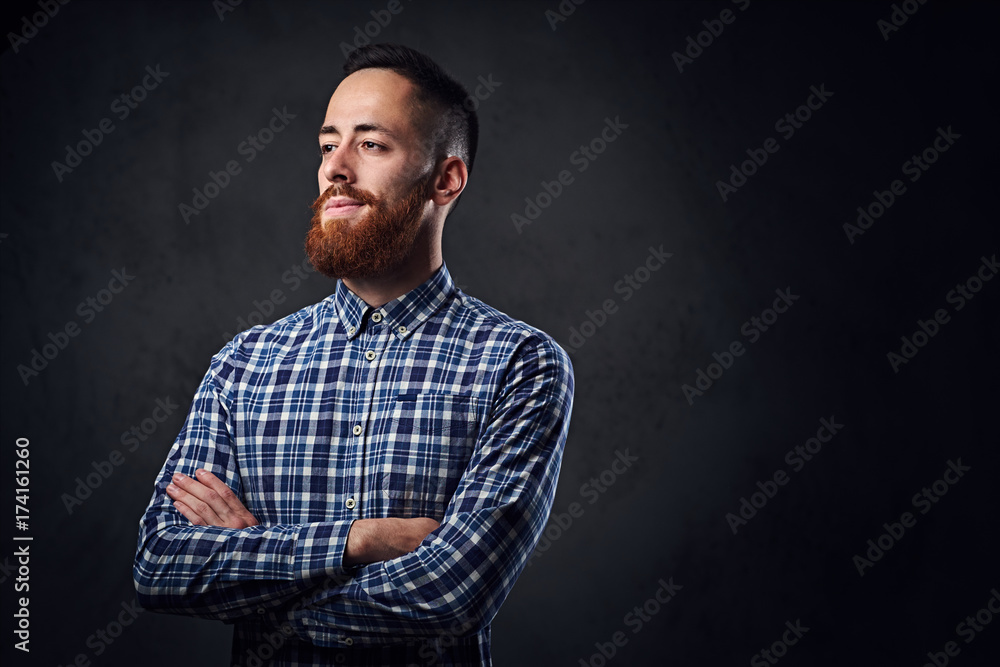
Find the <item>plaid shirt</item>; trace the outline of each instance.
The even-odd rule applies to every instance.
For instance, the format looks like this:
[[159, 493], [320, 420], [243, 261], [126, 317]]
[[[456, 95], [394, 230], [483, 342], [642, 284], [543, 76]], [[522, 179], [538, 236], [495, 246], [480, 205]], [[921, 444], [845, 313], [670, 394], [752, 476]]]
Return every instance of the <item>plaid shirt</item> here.
[[[133, 574], [139, 599], [144, 608], [234, 622], [234, 664], [441, 665], [490, 665], [490, 623], [523, 568], [546, 523], [554, 494], [572, 407], [573, 375], [568, 356], [549, 336], [459, 291], [444, 265], [426, 283], [377, 309], [369, 306], [338, 281], [336, 293], [269, 326], [258, 326], [238, 335], [216, 355], [195, 396], [188, 417], [159, 474], [149, 506], [142, 517]], [[174, 508], [164, 490], [175, 471], [191, 476], [201, 466], [221, 477], [261, 524], [246, 529], [194, 526]], [[430, 516], [442, 523], [414, 552], [395, 559], [350, 568], [342, 563], [348, 533], [355, 518]]]

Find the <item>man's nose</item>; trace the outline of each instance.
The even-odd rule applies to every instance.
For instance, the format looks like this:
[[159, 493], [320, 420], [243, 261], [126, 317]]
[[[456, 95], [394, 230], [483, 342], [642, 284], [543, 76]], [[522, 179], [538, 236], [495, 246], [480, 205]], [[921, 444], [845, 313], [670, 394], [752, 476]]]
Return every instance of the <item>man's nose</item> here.
[[321, 167], [321, 174], [328, 183], [341, 182], [353, 183], [355, 180], [355, 173], [349, 156], [349, 152], [345, 146], [341, 145], [330, 153], [326, 155]]

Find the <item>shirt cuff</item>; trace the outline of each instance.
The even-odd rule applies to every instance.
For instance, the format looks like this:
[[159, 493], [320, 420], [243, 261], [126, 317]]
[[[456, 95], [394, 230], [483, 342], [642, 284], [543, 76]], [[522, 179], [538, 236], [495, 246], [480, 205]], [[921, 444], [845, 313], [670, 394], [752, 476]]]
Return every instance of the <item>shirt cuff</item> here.
[[343, 561], [348, 535], [355, 519], [309, 524], [302, 527], [296, 537], [295, 554], [295, 576], [297, 580], [305, 582], [314, 582], [325, 577], [335, 577], [340, 578], [348, 575], [354, 571], [356, 567], [344, 567]]

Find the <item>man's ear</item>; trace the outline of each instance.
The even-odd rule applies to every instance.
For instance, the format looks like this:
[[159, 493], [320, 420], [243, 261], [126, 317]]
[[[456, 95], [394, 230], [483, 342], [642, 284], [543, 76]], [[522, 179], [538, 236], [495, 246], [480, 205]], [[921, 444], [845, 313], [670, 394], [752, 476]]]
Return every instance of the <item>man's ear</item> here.
[[456, 156], [448, 156], [436, 168], [431, 184], [431, 199], [436, 205], [446, 207], [461, 194], [467, 184], [468, 172], [464, 161]]

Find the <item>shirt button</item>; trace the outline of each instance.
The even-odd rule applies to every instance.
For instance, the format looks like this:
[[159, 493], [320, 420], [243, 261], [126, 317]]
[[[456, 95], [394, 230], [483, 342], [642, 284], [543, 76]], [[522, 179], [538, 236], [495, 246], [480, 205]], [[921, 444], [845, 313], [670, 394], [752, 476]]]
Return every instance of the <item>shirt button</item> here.
[[257, 609], [257, 613], [260, 615], [264, 615], [266, 612], [266, 610], [262, 607]]
[[407, 329], [404, 325], [400, 325], [398, 328], [399, 333], [404, 334], [406, 333]]
[[355, 425], [353, 428], [353, 433], [356, 437], [357, 436], [361, 435], [363, 430], [362, 426], [359, 424], [360, 425]]
[[348, 509], [354, 509], [356, 505], [356, 500], [352, 497], [351, 497], [346, 500], [345, 504]]
[[356, 329], [354, 326], [350, 326], [348, 329], [348, 334], [353, 336], [356, 331]]
[[380, 323], [382, 321], [383, 317], [381, 313], [377, 311], [371, 315], [371, 320], [376, 323]]
[[343, 643], [348, 646], [352, 646], [353, 644], [353, 640], [351, 637], [348, 637], [344, 638]]
[[374, 361], [376, 357], [376, 353], [374, 351], [370, 350], [365, 352], [365, 358], [369, 361]]

